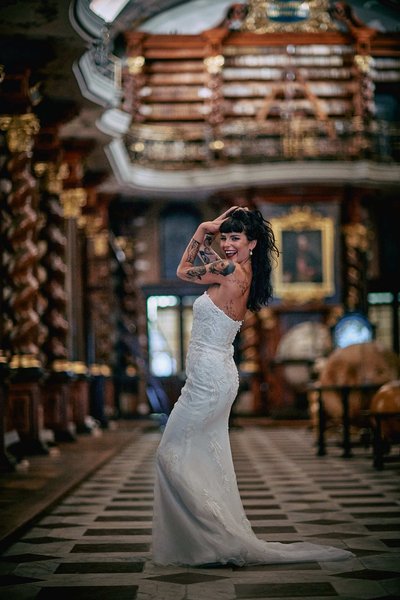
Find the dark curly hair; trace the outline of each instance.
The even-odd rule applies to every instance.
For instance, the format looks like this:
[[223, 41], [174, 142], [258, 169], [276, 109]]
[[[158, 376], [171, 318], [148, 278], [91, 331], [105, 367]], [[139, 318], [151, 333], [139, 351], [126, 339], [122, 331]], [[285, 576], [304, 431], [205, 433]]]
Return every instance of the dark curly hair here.
[[256, 312], [266, 305], [272, 297], [272, 285], [271, 280], [272, 262], [278, 257], [279, 252], [275, 244], [275, 238], [270, 223], [264, 219], [259, 210], [245, 210], [240, 208], [235, 210], [222, 224], [219, 229], [220, 233], [244, 233], [249, 241], [258, 240], [251, 257], [253, 273], [249, 296], [247, 303], [247, 308], [253, 312]]

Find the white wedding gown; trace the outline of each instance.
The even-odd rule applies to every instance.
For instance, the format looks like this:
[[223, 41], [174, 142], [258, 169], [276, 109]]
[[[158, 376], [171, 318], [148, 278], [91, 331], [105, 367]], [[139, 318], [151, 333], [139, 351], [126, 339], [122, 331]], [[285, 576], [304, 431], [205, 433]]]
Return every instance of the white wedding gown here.
[[229, 318], [205, 293], [194, 302], [192, 332], [187, 359], [187, 379], [179, 399], [172, 410], [157, 452], [153, 526], [153, 558], [155, 563], [162, 565], [193, 565], [233, 563], [237, 565], [349, 559], [353, 554], [345, 550], [303, 542], [293, 543], [266, 542], [256, 537], [245, 514], [239, 493], [232, 460], [228, 432], [228, 417], [238, 389], [238, 374], [233, 358], [233, 341], [242, 323]]

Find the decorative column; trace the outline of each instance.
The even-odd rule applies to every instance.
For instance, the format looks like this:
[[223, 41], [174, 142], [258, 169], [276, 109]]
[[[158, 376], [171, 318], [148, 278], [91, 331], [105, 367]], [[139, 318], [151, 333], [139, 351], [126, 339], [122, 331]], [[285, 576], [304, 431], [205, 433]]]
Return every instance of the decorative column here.
[[86, 287], [87, 309], [87, 346], [88, 364], [91, 377], [91, 414], [100, 422], [103, 427], [107, 426], [109, 417], [115, 417], [114, 392], [112, 378], [112, 365], [115, 340], [114, 332], [116, 328], [115, 317], [116, 309], [113, 291], [113, 275], [111, 271], [111, 264], [110, 247], [107, 214], [93, 190], [90, 193], [96, 197], [91, 202], [96, 205], [96, 213], [84, 214], [85, 229], [87, 242]]
[[259, 333], [260, 327], [260, 323], [258, 315], [248, 312], [244, 320], [240, 333], [240, 340], [239, 344], [240, 356], [240, 361], [239, 366], [242, 382], [242, 384], [244, 379], [252, 395], [253, 401], [252, 411], [256, 414], [264, 414], [261, 390], [261, 384], [262, 378], [260, 354], [260, 337]]
[[[8, 357], [6, 353], [6, 344], [5, 339], [6, 325], [6, 321], [9, 321], [9, 314], [6, 314], [5, 292], [9, 290], [7, 284], [5, 267], [2, 260], [6, 250], [6, 222], [9, 218], [6, 203], [8, 194], [11, 188], [10, 182], [4, 169], [0, 169], [0, 472], [8, 472], [14, 470], [16, 462], [6, 449], [6, 429], [5, 425], [6, 411], [7, 389], [6, 382], [9, 374]], [[4, 165], [7, 158], [7, 149], [5, 141], [5, 132], [0, 131], [0, 164]]]
[[[70, 386], [73, 375], [69, 366], [67, 346], [68, 323], [66, 319], [67, 298], [66, 293], [66, 237], [64, 231], [64, 217], [61, 202], [63, 167], [60, 161], [60, 147], [56, 128], [47, 127], [39, 136], [36, 156], [49, 158], [52, 153], [54, 160], [36, 162], [34, 168], [38, 178], [40, 194], [40, 210], [44, 225], [39, 242], [46, 249], [39, 263], [44, 273], [44, 281], [40, 288], [44, 306], [42, 319], [46, 332], [42, 347], [47, 373], [46, 379], [42, 387], [45, 425], [54, 432], [56, 441], [74, 441], [75, 433]], [[42, 135], [47, 145], [47, 153], [40, 144]], [[49, 149], [49, 139], [52, 143]]]
[[69, 370], [74, 376], [70, 383], [70, 391], [72, 399], [73, 420], [78, 433], [86, 433], [92, 429], [86, 424], [89, 413], [89, 373], [86, 362], [84, 342], [84, 307], [83, 284], [82, 278], [84, 242], [82, 234], [78, 228], [78, 222], [81, 216], [82, 207], [86, 202], [86, 192], [83, 187], [64, 189], [61, 195], [61, 203], [63, 208], [66, 243], [66, 275], [65, 284], [68, 301], [66, 308], [68, 327], [67, 338], [66, 340]]
[[141, 91], [145, 84], [145, 77], [143, 70], [145, 63], [145, 59], [143, 55], [142, 45], [145, 35], [143, 32], [130, 32], [126, 34], [127, 47], [126, 52], [126, 67], [123, 71], [122, 75], [123, 83], [123, 92], [122, 109], [132, 115], [132, 122], [140, 122], [144, 120], [144, 115], [141, 113], [142, 99]]
[[[39, 384], [42, 374], [40, 355], [40, 333], [38, 307], [38, 256], [37, 240], [41, 224], [37, 214], [38, 198], [35, 180], [31, 173], [31, 152], [33, 145], [34, 135], [39, 131], [39, 122], [34, 114], [28, 112], [24, 114], [4, 114], [0, 116], [0, 130], [4, 132], [7, 146], [7, 153], [3, 173], [3, 180], [6, 186], [5, 201], [6, 207], [4, 212], [5, 220], [3, 233], [5, 244], [3, 263], [5, 282], [4, 290], [6, 321], [4, 335], [4, 342], [9, 356], [11, 369], [5, 430], [17, 430], [24, 453], [47, 453], [48, 449], [42, 439], [41, 433], [43, 426], [40, 388]], [[20, 79], [28, 78], [28, 74], [23, 74]]]
[[61, 198], [64, 220], [64, 231], [66, 239], [65, 258], [66, 263], [65, 284], [67, 298], [66, 313], [66, 319], [68, 323], [68, 329], [66, 341], [69, 369], [74, 376], [70, 384], [70, 393], [72, 397], [73, 419], [78, 433], [89, 433], [94, 429], [89, 418], [89, 372], [87, 364], [85, 336], [86, 324], [85, 320], [84, 273], [86, 242], [84, 231], [80, 225], [82, 210], [87, 202], [87, 192], [83, 185], [84, 170], [83, 165], [84, 159], [93, 146], [93, 142], [89, 140], [68, 139], [63, 141], [63, 161], [66, 171]]
[[344, 296], [343, 300], [346, 310], [351, 311], [359, 311], [367, 315], [367, 283], [366, 279], [367, 265], [367, 254], [370, 247], [371, 235], [366, 226], [362, 223], [361, 200], [361, 190], [352, 190], [352, 197], [348, 199], [344, 206], [345, 218], [345, 223], [342, 227], [344, 250], [344, 264], [343, 268], [344, 290]]
[[214, 157], [217, 159], [223, 154], [224, 142], [221, 135], [220, 128], [224, 120], [224, 110], [223, 79], [222, 72], [225, 60], [222, 51], [222, 44], [224, 37], [228, 34], [228, 30], [224, 28], [219, 28], [207, 31], [202, 34], [206, 41], [207, 47], [206, 52], [207, 56], [204, 59], [204, 65], [206, 72], [206, 84], [208, 88], [208, 96], [206, 100], [207, 107], [206, 118], [210, 126], [210, 133], [209, 148]]
[[345, 249], [345, 270], [344, 274], [345, 282], [344, 286], [345, 290], [344, 304], [348, 311], [359, 311], [366, 314], [367, 312], [366, 278], [367, 256], [367, 252], [369, 248], [369, 236], [367, 228], [362, 223], [350, 223], [343, 226], [344, 241]]
[[343, 22], [348, 28], [355, 41], [354, 67], [353, 74], [354, 83], [357, 82], [354, 100], [353, 132], [352, 141], [353, 151], [358, 158], [367, 157], [372, 153], [372, 143], [371, 139], [373, 134], [375, 108], [374, 97], [375, 86], [371, 76], [371, 68], [373, 60], [371, 53], [371, 44], [374, 37], [378, 34], [377, 30], [363, 24], [345, 2], [336, 2], [332, 8], [332, 16]]
[[359, 45], [359, 52], [354, 56], [355, 74], [354, 82], [357, 82], [355, 98], [355, 114], [353, 118], [353, 125], [355, 150], [358, 158], [369, 157], [372, 151], [372, 134], [373, 116], [375, 111], [374, 94], [375, 85], [372, 80], [370, 72], [372, 60], [369, 48], [369, 40], [367, 38], [368, 44]]
[[147, 325], [145, 300], [138, 284], [138, 275], [135, 265], [139, 253], [133, 238], [127, 235], [122, 235], [115, 237], [111, 233], [111, 243], [117, 264], [115, 293], [117, 297], [118, 307], [117, 337], [115, 355], [114, 380], [116, 403], [119, 416], [139, 414], [141, 405], [147, 405], [146, 388], [146, 383], [148, 375], [148, 339], [146, 333]]

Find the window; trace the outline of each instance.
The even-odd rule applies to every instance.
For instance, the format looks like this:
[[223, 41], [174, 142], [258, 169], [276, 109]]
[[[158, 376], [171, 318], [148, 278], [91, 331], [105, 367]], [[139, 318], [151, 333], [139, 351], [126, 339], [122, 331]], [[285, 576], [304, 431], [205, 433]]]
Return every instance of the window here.
[[153, 375], [160, 377], [167, 377], [181, 373], [185, 368], [185, 360], [191, 331], [193, 304], [197, 296], [189, 295], [152, 295], [147, 298], [147, 318], [149, 342], [149, 356], [150, 370]]
[[161, 256], [161, 274], [162, 278], [176, 280], [176, 270], [185, 249], [197, 228], [200, 220], [198, 213], [195, 209], [182, 205], [177, 206], [168, 206], [161, 216], [160, 224]]
[[397, 296], [390, 292], [376, 292], [368, 294], [368, 315], [369, 319], [375, 328], [375, 339], [380, 342], [387, 348], [398, 352], [400, 343], [399, 334], [400, 311], [399, 308], [400, 294]]

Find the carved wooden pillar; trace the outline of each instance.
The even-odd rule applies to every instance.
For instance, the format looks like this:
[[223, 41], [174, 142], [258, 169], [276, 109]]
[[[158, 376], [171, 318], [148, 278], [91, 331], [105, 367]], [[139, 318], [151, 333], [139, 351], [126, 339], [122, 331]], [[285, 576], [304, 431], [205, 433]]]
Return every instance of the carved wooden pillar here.
[[143, 32], [130, 32], [127, 38], [127, 51], [126, 49], [127, 58], [126, 63], [127, 67], [123, 72], [123, 92], [122, 108], [127, 112], [131, 114], [133, 122], [138, 122], [143, 121], [145, 117], [141, 112], [141, 108], [143, 100], [141, 95], [141, 91], [145, 84], [145, 76], [143, 72], [145, 61], [143, 54], [142, 45], [145, 35]]
[[[38, 258], [37, 239], [41, 224], [37, 214], [38, 198], [35, 180], [31, 172], [31, 153], [34, 137], [39, 129], [38, 119], [30, 112], [15, 114], [11, 112], [0, 116], [0, 129], [5, 133], [7, 149], [3, 171], [3, 177], [6, 182], [5, 219], [3, 234], [5, 243], [5, 251], [3, 255], [3, 265], [5, 280], [6, 325], [4, 335], [6, 350], [9, 356], [11, 369], [6, 416], [6, 430], [17, 430], [24, 453], [44, 453], [49, 450], [40, 437], [43, 423], [41, 398], [39, 382], [42, 376], [40, 356], [40, 333], [38, 307]], [[28, 87], [29, 72], [26, 72], [12, 78], [21, 85], [20, 94], [22, 98]]]
[[43, 313], [43, 320], [47, 328], [47, 334], [43, 347], [47, 368], [56, 372], [68, 370], [67, 357], [67, 348], [66, 344], [68, 329], [68, 323], [65, 318], [67, 301], [65, 289], [66, 267], [65, 261], [66, 239], [64, 232], [64, 219], [60, 196], [62, 183], [58, 180], [57, 167], [54, 163], [37, 163], [34, 168], [37, 172], [41, 171], [40, 176], [41, 197], [40, 206], [45, 225], [42, 231], [41, 241], [45, 243], [46, 251], [41, 261], [46, 273], [45, 281], [42, 289], [42, 293], [46, 300], [46, 307]]
[[[11, 188], [7, 173], [4, 169], [0, 167], [0, 472], [6, 472], [14, 470], [15, 466], [15, 461], [9, 454], [6, 449], [6, 443], [5, 439], [6, 433], [5, 421], [6, 415], [7, 388], [6, 383], [9, 373], [8, 359], [6, 352], [6, 343], [5, 339], [6, 323], [6, 319], [9, 320], [9, 316], [6, 312], [6, 308], [5, 293], [9, 291], [7, 284], [5, 267], [3, 261], [6, 251], [6, 223], [9, 219], [6, 202], [8, 194]], [[4, 165], [7, 158], [7, 148], [5, 138], [5, 132], [0, 131], [0, 165]]]
[[66, 277], [66, 238], [64, 230], [64, 217], [61, 202], [63, 167], [61, 163], [60, 143], [56, 126], [48, 127], [42, 129], [37, 141], [35, 171], [38, 177], [40, 194], [40, 208], [44, 226], [41, 233], [39, 244], [44, 245], [45, 251], [41, 259], [41, 267], [45, 274], [41, 290], [44, 307], [42, 317], [42, 321], [46, 328], [46, 334], [42, 347], [47, 372], [47, 376], [42, 388], [45, 426], [54, 431], [56, 441], [71, 441], [75, 439], [75, 429], [73, 425], [73, 411], [70, 385], [73, 375], [70, 370], [67, 347], [68, 323], [66, 319], [66, 311], [67, 301], [65, 281]]
[[92, 142], [87, 140], [63, 140], [63, 161], [66, 165], [67, 172], [61, 195], [61, 201], [64, 217], [64, 231], [66, 239], [65, 259], [66, 263], [65, 286], [67, 296], [66, 317], [69, 326], [66, 341], [69, 369], [75, 375], [70, 384], [70, 391], [72, 398], [73, 419], [78, 433], [87, 433], [92, 430], [88, 423], [89, 407], [89, 374], [86, 358], [85, 331], [85, 306], [83, 277], [85, 257], [85, 235], [80, 226], [83, 206], [87, 203], [87, 193], [83, 185], [83, 164], [84, 158], [92, 146]]
[[355, 153], [358, 157], [368, 157], [371, 151], [371, 142], [370, 138], [372, 133], [371, 128], [375, 111], [374, 100], [374, 85], [371, 75], [371, 68], [373, 60], [371, 53], [371, 44], [374, 38], [378, 34], [377, 30], [363, 24], [356, 16], [346, 2], [334, 2], [331, 15], [343, 22], [346, 26], [353, 37], [355, 42], [354, 68], [353, 75], [354, 83], [357, 83], [354, 101], [353, 134], [351, 142]]
[[91, 413], [103, 426], [107, 426], [109, 417], [114, 417], [116, 413], [112, 372], [112, 366], [115, 341], [115, 317], [116, 311], [111, 257], [108, 224], [107, 199], [100, 199], [92, 188], [89, 193], [88, 205], [83, 216], [87, 241], [86, 287], [87, 309], [87, 351], [88, 363], [91, 376]]
[[370, 235], [367, 228], [362, 222], [361, 199], [361, 190], [352, 190], [352, 196], [346, 203], [344, 208], [345, 216], [345, 223], [342, 228], [344, 241], [344, 265], [343, 269], [344, 287], [344, 296], [343, 300], [345, 307], [348, 311], [359, 311], [365, 314], [367, 313], [367, 284], [366, 280], [367, 262], [367, 254], [370, 244]]
[[262, 375], [261, 394], [263, 405], [266, 409], [267, 414], [273, 415], [275, 410], [282, 405], [285, 392], [282, 378], [274, 363], [278, 343], [281, 336], [280, 326], [276, 311], [270, 307], [264, 307], [259, 311], [258, 316], [260, 326], [258, 333], [260, 340], [260, 358]]
[[118, 266], [116, 270], [116, 282], [115, 291], [118, 305], [117, 310], [118, 317], [116, 330], [117, 334], [115, 349], [115, 360], [114, 375], [116, 403], [118, 414], [127, 415], [135, 414], [138, 406], [142, 404], [147, 404], [146, 387], [148, 358], [146, 304], [145, 300], [137, 282], [138, 278], [135, 262], [138, 257], [138, 251], [135, 245], [135, 240], [130, 236], [121, 235], [116, 237], [111, 235], [112, 246], [115, 254], [115, 259]]
[[206, 42], [206, 56], [204, 59], [204, 65], [206, 73], [206, 83], [209, 93], [207, 102], [208, 106], [207, 116], [207, 120], [210, 126], [210, 132], [209, 149], [217, 159], [225, 147], [220, 134], [220, 127], [223, 123], [224, 119], [223, 76], [222, 78], [222, 71], [225, 60], [222, 51], [222, 43], [224, 38], [228, 33], [228, 29], [220, 28], [207, 31], [202, 34]]
[[257, 414], [263, 413], [263, 405], [261, 393], [261, 372], [260, 349], [260, 338], [259, 334], [260, 324], [258, 316], [256, 314], [248, 312], [246, 316], [240, 332], [240, 342], [239, 346], [240, 352], [240, 363], [239, 367], [242, 377], [248, 381], [248, 386], [253, 398], [253, 411]]

